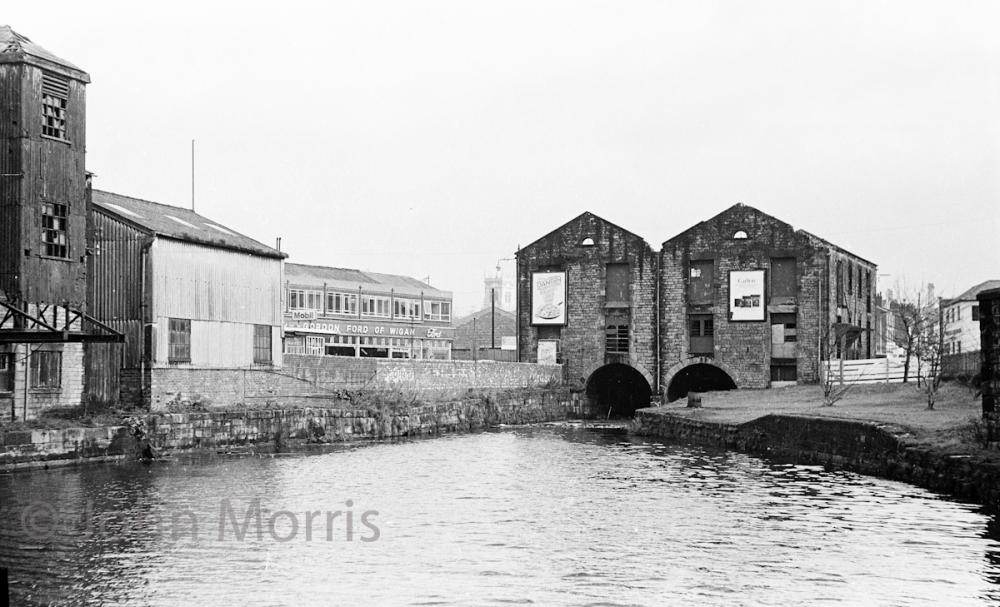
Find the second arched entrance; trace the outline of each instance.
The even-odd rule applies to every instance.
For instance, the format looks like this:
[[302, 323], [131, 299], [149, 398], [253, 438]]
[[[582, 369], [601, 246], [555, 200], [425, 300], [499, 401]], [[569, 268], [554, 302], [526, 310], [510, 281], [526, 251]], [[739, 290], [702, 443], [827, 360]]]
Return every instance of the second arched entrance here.
[[736, 389], [737, 387], [733, 379], [724, 371], [718, 367], [705, 363], [698, 363], [683, 368], [674, 375], [669, 384], [667, 391], [667, 400], [672, 401], [685, 397], [690, 392], [704, 392]]
[[646, 378], [636, 369], [626, 364], [612, 363], [599, 368], [593, 372], [587, 380], [586, 393], [590, 403], [590, 408], [599, 418], [632, 418], [636, 410], [650, 406], [652, 390]]

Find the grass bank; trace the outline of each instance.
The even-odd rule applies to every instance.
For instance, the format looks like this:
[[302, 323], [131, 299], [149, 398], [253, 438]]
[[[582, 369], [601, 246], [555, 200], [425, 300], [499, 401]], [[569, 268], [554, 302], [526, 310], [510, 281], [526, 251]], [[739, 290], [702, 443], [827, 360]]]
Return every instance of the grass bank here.
[[741, 424], [772, 414], [874, 422], [894, 425], [903, 428], [910, 433], [914, 444], [951, 453], [973, 453], [1000, 461], [1000, 452], [986, 448], [980, 436], [981, 400], [965, 386], [946, 382], [941, 388], [934, 410], [927, 410], [925, 395], [912, 384], [855, 385], [843, 399], [831, 406], [824, 406], [822, 390], [819, 385], [804, 385], [774, 389], [703, 393], [701, 408], [688, 408], [684, 399], [665, 405], [661, 409], [692, 420], [731, 424]]

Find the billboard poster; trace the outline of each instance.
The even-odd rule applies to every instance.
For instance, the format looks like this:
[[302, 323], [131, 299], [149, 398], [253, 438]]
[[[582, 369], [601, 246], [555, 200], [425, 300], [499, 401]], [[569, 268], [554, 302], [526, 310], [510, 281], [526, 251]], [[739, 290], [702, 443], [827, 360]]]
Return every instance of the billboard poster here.
[[566, 272], [532, 272], [531, 307], [531, 325], [566, 325], [566, 297], [567, 291]]
[[765, 283], [765, 270], [752, 270], [750, 271], [731, 271], [729, 275], [729, 300], [730, 304], [729, 319], [733, 321], [765, 321], [765, 295], [764, 291]]

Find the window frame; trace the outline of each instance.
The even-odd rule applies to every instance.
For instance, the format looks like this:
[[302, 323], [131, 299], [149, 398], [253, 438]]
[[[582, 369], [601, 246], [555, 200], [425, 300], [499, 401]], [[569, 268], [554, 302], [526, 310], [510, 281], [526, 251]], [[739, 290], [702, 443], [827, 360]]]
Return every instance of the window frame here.
[[43, 201], [41, 211], [41, 239], [43, 256], [60, 259], [68, 259], [70, 255], [70, 249], [68, 223], [69, 217], [69, 205], [52, 201]]
[[45, 391], [60, 390], [62, 386], [62, 352], [57, 350], [36, 350], [30, 353], [29, 362], [29, 389], [39, 391]]
[[267, 325], [255, 324], [253, 338], [253, 363], [256, 365], [273, 365], [273, 337], [271, 325]]
[[69, 93], [69, 80], [59, 75], [48, 72], [42, 72], [42, 93], [40, 101], [40, 136], [63, 142], [69, 142], [68, 135]]
[[[186, 363], [191, 363], [191, 327], [192, 323], [191, 319], [177, 318], [168, 318], [167, 362], [171, 364]], [[181, 336], [186, 336], [186, 340], [177, 341]]]

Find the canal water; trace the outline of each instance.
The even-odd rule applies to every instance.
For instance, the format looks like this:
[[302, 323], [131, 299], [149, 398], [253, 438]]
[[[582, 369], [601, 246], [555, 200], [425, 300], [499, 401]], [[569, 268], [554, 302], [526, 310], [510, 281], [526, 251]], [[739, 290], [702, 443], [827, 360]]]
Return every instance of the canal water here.
[[245, 454], [187, 457], [151, 464], [100, 465], [0, 476], [0, 565], [10, 568], [13, 604], [104, 605], [654, 605], [986, 605], [1000, 601], [1000, 549], [993, 521], [971, 505], [954, 502], [912, 486], [849, 473], [775, 463], [740, 454], [687, 445], [664, 444], [565, 426], [542, 426], [413, 441], [342, 446], [320, 452], [270, 456]]

